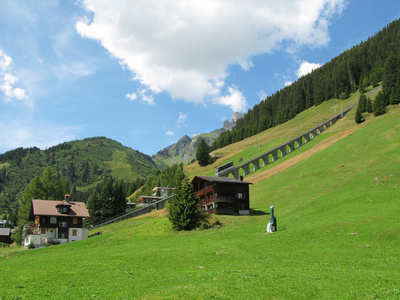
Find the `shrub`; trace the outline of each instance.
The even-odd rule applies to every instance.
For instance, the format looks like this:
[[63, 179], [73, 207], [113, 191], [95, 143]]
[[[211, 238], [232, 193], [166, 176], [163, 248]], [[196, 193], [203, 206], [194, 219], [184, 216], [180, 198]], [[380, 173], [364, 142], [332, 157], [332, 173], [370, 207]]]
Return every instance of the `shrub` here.
[[48, 238], [47, 245], [48, 246], [57, 245], [61, 243], [57, 240], [49, 239]]

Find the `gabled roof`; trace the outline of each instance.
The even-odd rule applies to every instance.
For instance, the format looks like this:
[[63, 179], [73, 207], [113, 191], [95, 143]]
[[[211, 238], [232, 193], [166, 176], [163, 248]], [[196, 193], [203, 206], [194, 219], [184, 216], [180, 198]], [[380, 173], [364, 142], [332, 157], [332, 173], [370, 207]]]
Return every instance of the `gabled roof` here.
[[71, 206], [70, 202], [68, 202], [64, 200], [62, 201], [60, 201], [56, 206], [56, 207], [59, 206], [67, 206], [71, 207]]
[[[89, 218], [90, 216], [84, 202], [72, 202], [61, 204], [65, 201], [38, 200], [32, 200], [32, 211], [34, 216], [61, 216], [78, 217]], [[66, 214], [62, 214], [57, 211], [57, 205], [70, 205], [70, 213]]]
[[220, 177], [202, 176], [195, 176], [192, 181], [193, 183], [197, 178], [197, 180], [199, 179], [211, 182], [229, 183], [240, 184], [252, 184], [252, 183], [233, 178], [225, 177]]

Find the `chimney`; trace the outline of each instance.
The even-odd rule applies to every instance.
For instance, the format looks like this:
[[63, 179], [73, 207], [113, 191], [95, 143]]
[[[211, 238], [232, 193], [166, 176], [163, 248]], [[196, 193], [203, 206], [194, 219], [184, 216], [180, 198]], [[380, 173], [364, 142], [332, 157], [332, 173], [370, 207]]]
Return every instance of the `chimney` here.
[[70, 195], [69, 194], [65, 194], [64, 200], [68, 203], [70, 203]]

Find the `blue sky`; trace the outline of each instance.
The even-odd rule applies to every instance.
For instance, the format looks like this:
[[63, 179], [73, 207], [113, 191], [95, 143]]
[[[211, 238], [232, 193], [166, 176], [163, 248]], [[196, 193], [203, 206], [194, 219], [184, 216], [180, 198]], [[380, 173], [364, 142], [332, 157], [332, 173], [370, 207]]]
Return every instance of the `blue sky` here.
[[268, 96], [376, 33], [388, 24], [400, 17], [400, 0], [301, 0], [271, 1], [259, 0], [237, 1], [209, 0], [121, 0], [117, 1], [99, 0], [35, 0], [0, 0], [0, 153], [19, 147], [37, 146], [42, 149], [67, 141], [97, 136], [105, 136], [146, 154], [151, 155], [177, 141], [184, 135], [192, 136], [222, 127], [223, 121], [237, 111], [244, 112]]

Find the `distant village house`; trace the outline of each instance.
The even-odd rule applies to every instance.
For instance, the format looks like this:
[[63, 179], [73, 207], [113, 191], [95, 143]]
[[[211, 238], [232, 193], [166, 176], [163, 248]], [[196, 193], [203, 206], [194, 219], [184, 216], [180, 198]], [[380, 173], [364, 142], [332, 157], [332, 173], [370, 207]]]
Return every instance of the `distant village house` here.
[[171, 188], [168, 186], [166, 187], [154, 187], [152, 190], [152, 196], [156, 196], [165, 197], [163, 198], [167, 197], [172, 194], [175, 189], [176, 188]]
[[1, 229], [0, 227], [0, 243], [5, 243], [10, 244], [12, 242], [11, 237], [11, 230], [10, 228], [6, 228], [2, 227]]
[[136, 202], [138, 205], [143, 204], [151, 204], [156, 201], [164, 199], [164, 197], [151, 196], [139, 195], [137, 199], [136, 198]]

